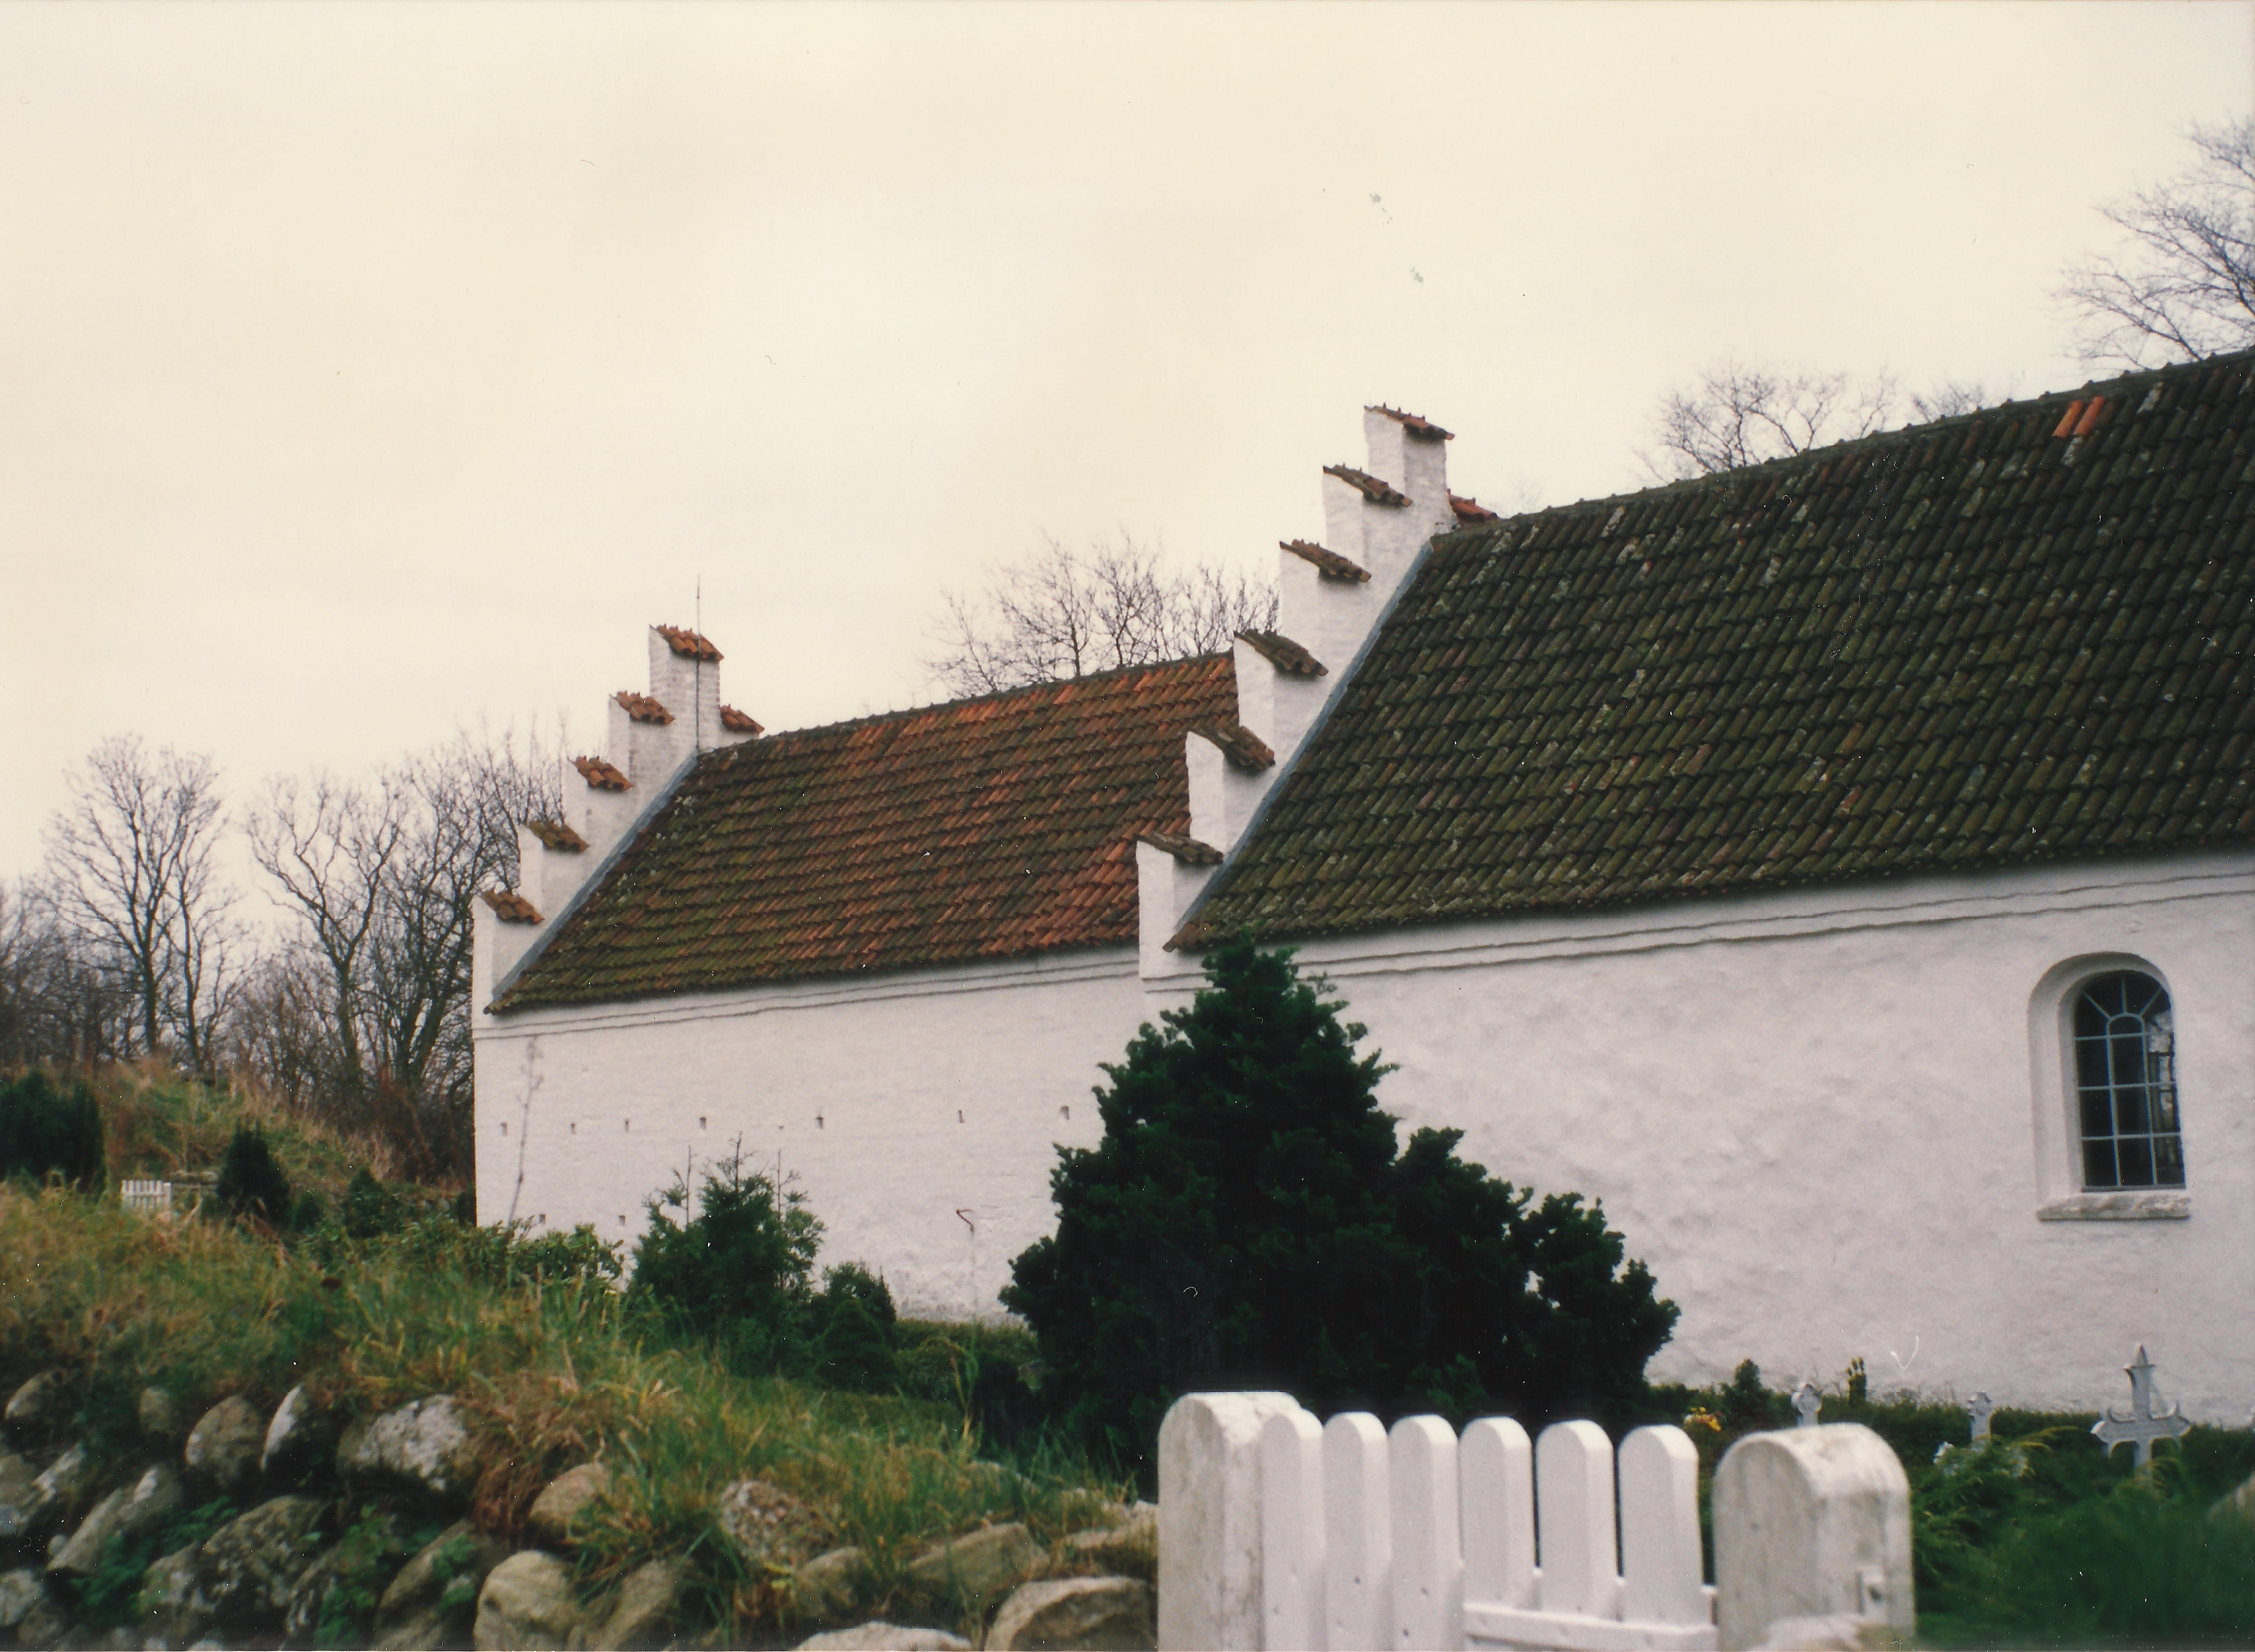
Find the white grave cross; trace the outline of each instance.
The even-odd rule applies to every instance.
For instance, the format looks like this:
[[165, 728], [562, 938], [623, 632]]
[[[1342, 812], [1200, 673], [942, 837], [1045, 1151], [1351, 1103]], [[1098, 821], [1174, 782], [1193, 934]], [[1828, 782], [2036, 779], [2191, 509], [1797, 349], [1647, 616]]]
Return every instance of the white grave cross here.
[[1803, 1429], [1817, 1428], [1822, 1400], [1813, 1382], [1805, 1380], [1794, 1395], [1792, 1402], [1798, 1417], [1797, 1427]]
[[1976, 1394], [1967, 1406], [1970, 1419], [1970, 1444], [1977, 1447], [1992, 1437], [1992, 1417], [1995, 1408], [1990, 1395], [1983, 1390]]
[[2150, 1465], [2153, 1442], [2159, 1438], [2178, 1438], [2193, 1426], [2175, 1404], [2160, 1412], [2154, 1409], [2152, 1381], [2153, 1367], [2141, 1344], [2132, 1366], [2125, 1368], [2132, 1386], [2132, 1405], [2128, 1415], [2119, 1414], [2109, 1406], [2100, 1422], [2093, 1425], [2092, 1432], [2104, 1444], [2109, 1458], [2117, 1445], [2129, 1442], [2134, 1445], [2136, 1467], [2142, 1469]]

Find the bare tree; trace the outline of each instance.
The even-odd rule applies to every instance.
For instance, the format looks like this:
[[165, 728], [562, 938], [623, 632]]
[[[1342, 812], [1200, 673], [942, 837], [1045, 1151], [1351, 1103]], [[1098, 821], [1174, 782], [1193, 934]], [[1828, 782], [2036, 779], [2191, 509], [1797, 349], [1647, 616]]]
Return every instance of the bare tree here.
[[2068, 270], [2059, 294], [2078, 313], [2080, 353], [2087, 359], [2119, 362], [2132, 367], [2200, 358], [2255, 346], [2255, 120], [2222, 125], [2195, 125], [2188, 134], [2195, 158], [2179, 177], [2098, 209], [2124, 235], [2126, 243], [2117, 255], [2095, 257]]
[[43, 1063], [61, 1066], [88, 1065], [116, 1057], [129, 1046], [132, 1007], [113, 976], [62, 921], [46, 889], [35, 882], [11, 885], [0, 884], [0, 1071], [18, 1070]]
[[1168, 572], [1156, 551], [1124, 538], [1076, 551], [1050, 538], [1043, 550], [1024, 561], [993, 570], [978, 595], [943, 592], [944, 615], [934, 631], [936, 652], [924, 662], [934, 677], [954, 694], [977, 694], [1222, 650], [1240, 630], [1273, 627], [1277, 601], [1274, 587], [1238, 571], [1203, 563], [1184, 573]]
[[[249, 814], [248, 828], [255, 859], [278, 885], [303, 923], [306, 947], [320, 962], [325, 981], [326, 1022], [334, 1046], [327, 1058], [327, 1088], [347, 1103], [364, 1094], [369, 1084], [362, 1037], [370, 954], [378, 945], [391, 875], [408, 829], [411, 789], [398, 777], [384, 772], [365, 786], [318, 774], [306, 787], [292, 777], [274, 779]], [[269, 1015], [277, 1014], [305, 989], [293, 967], [284, 977], [270, 977], [260, 983]]]
[[1732, 470], [1874, 433], [1893, 421], [1907, 402], [1910, 416], [1921, 422], [1973, 411], [1986, 404], [1986, 393], [1978, 383], [1947, 383], [1932, 390], [1905, 397], [1892, 374], [1859, 381], [1844, 373], [1788, 374], [1728, 362], [1704, 371], [1695, 389], [1670, 393], [1662, 402], [1654, 430], [1658, 452], [1640, 454], [1640, 463], [1655, 481], [1670, 481]]
[[120, 975], [137, 1004], [142, 1048], [151, 1054], [165, 1047], [167, 1033], [187, 1064], [209, 1074], [213, 1032], [231, 988], [229, 949], [237, 938], [228, 916], [235, 896], [219, 877], [214, 858], [224, 826], [216, 770], [207, 757], [163, 748], [151, 754], [135, 735], [104, 740], [67, 780], [71, 801], [51, 821], [46, 835], [48, 883], [63, 919]]

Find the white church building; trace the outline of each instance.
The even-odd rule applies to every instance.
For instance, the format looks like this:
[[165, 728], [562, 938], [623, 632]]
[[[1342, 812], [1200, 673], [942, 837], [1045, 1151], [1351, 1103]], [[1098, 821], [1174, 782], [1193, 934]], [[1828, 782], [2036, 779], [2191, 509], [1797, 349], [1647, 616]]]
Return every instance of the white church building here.
[[1752, 1357], [1772, 1381], [1832, 1379], [1861, 1355], [1874, 1387], [2083, 1408], [2123, 1396], [2122, 1366], [2144, 1344], [2164, 1395], [2201, 1420], [2244, 1422], [2255, 1384], [2255, 356], [2151, 371], [1662, 488], [1503, 519], [1448, 491], [1445, 430], [1412, 414], [1369, 409], [1363, 463], [1324, 469], [1323, 537], [1282, 545], [1278, 631], [1244, 636], [1232, 652], [773, 735], [720, 702], [719, 650], [694, 632], [653, 628], [648, 692], [615, 698], [608, 753], [566, 767], [567, 819], [524, 827], [520, 887], [488, 896], [478, 946], [475, 1116], [479, 1213], [632, 1239], [648, 1195], [731, 1150], [796, 1179], [828, 1228], [825, 1261], [865, 1261], [916, 1315], [994, 1315], [1011, 1258], [1049, 1229], [1055, 1147], [1099, 1139], [1091, 1091], [1139, 1026], [1197, 989], [1202, 941], [1245, 931], [1298, 949], [1394, 1065], [1380, 1098], [1403, 1125], [1462, 1128], [1462, 1154], [1523, 1187], [1594, 1197], [1682, 1314], [1654, 1377], [1713, 1381]]

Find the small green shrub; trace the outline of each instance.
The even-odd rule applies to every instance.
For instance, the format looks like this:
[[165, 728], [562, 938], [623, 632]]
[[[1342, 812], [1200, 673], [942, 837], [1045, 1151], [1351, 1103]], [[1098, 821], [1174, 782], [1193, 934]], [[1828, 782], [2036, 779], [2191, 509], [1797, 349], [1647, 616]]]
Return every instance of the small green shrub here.
[[88, 1192], [102, 1186], [104, 1171], [103, 1129], [100, 1109], [85, 1082], [74, 1079], [66, 1089], [45, 1071], [35, 1069], [0, 1086], [0, 1179], [23, 1176], [39, 1182], [54, 1174], [68, 1185]]
[[797, 1190], [746, 1168], [740, 1143], [731, 1156], [706, 1170], [693, 1216], [688, 1214], [689, 1190], [680, 1182], [648, 1201], [648, 1227], [636, 1249], [631, 1297], [685, 1332], [712, 1344], [734, 1370], [760, 1374], [791, 1366], [803, 1353], [811, 1302], [811, 1276], [823, 1227]]
[[413, 1220], [415, 1213], [407, 1202], [389, 1191], [364, 1167], [355, 1171], [341, 1203], [341, 1221], [347, 1234], [355, 1239], [369, 1239], [398, 1233]]
[[291, 1211], [291, 1189], [286, 1177], [276, 1161], [261, 1129], [240, 1126], [230, 1139], [214, 1189], [217, 1203], [230, 1217], [251, 1216], [273, 1227], [283, 1227]]
[[826, 1269], [824, 1288], [813, 1304], [810, 1377], [828, 1387], [867, 1393], [893, 1392], [897, 1383], [896, 1338], [897, 1315], [889, 1289], [882, 1279], [854, 1262]]
[[1669, 1336], [1677, 1313], [1596, 1208], [1567, 1193], [1541, 1200], [1455, 1156], [1460, 1131], [1420, 1129], [1403, 1144], [1376, 1097], [1384, 1064], [1354, 1049], [1364, 1034], [1281, 953], [1238, 940], [1209, 953], [1206, 989], [1138, 1034], [1098, 1095], [1105, 1137], [1095, 1149], [1063, 1149], [1052, 1178], [1057, 1230], [1018, 1256], [1002, 1300], [1036, 1330], [1053, 1402], [1080, 1437], [1134, 1459], [1148, 1454], [1168, 1403], [1191, 1388], [1287, 1388], [1314, 1409], [1510, 1411], [1532, 1425], [1565, 1411], [1617, 1417], [1642, 1402], [1644, 1365]]

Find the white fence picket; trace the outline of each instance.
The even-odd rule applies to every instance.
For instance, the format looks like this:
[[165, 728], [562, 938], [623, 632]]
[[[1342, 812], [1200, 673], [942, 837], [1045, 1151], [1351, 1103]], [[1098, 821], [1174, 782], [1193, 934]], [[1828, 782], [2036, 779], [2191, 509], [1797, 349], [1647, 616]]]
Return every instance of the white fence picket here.
[[172, 1206], [172, 1184], [166, 1180], [138, 1179], [122, 1179], [119, 1186], [121, 1205], [123, 1208], [145, 1213], [162, 1214], [169, 1213]]
[[1616, 1617], [1618, 1572], [1615, 1536], [1612, 1446], [1601, 1427], [1588, 1421], [1550, 1424], [1538, 1438], [1535, 1448], [1541, 1606], [1543, 1612], [1598, 1618]]
[[1533, 1445], [1523, 1427], [1514, 1419], [1492, 1417], [1476, 1420], [1465, 1431], [1459, 1453], [1461, 1520], [1465, 1599], [1521, 1610], [1535, 1607], [1536, 1570]]
[[1367, 1413], [1344, 1413], [1331, 1419], [1323, 1431], [1325, 1552], [1324, 1600], [1327, 1626], [1324, 1645], [1332, 1652], [1391, 1652], [1391, 1532], [1387, 1435], [1377, 1419]]
[[1388, 1437], [1394, 1645], [1401, 1652], [1454, 1652], [1462, 1646], [1463, 1562], [1459, 1530], [1457, 1435], [1442, 1417], [1421, 1415], [1398, 1420]]
[[1623, 1587], [1622, 1618], [1658, 1623], [1704, 1625], [1711, 1622], [1711, 1599], [1703, 1582], [1703, 1557], [1697, 1506], [1698, 1460], [1696, 1448], [1681, 1429], [1667, 1426], [1638, 1428], [1624, 1439], [1619, 1453], [1619, 1515]]
[[1324, 1645], [1324, 1429], [1315, 1417], [1304, 1410], [1269, 1417], [1263, 1424], [1260, 1450], [1263, 1544], [1264, 1642], [1266, 1647], [1320, 1648]]

